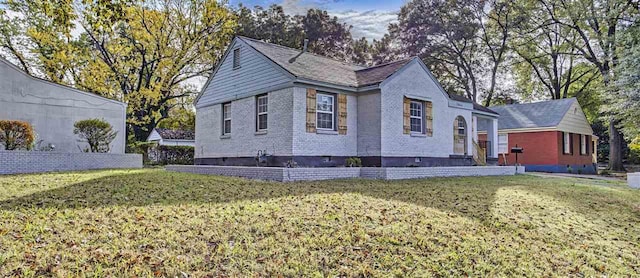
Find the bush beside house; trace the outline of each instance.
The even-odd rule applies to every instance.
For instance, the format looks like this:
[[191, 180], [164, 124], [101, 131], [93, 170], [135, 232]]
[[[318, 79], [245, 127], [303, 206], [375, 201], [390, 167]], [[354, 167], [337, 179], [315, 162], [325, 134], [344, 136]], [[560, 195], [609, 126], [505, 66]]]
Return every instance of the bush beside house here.
[[90, 152], [105, 153], [109, 152], [111, 143], [116, 137], [118, 132], [113, 130], [112, 126], [106, 121], [99, 119], [89, 119], [78, 121], [74, 124], [74, 134], [77, 134], [85, 142], [89, 144], [89, 149], [83, 150], [86, 152]]
[[28, 150], [32, 149], [35, 136], [33, 130], [32, 126], [28, 122], [12, 120], [0, 120], [0, 143], [3, 144], [5, 150], [15, 150], [24, 149]]

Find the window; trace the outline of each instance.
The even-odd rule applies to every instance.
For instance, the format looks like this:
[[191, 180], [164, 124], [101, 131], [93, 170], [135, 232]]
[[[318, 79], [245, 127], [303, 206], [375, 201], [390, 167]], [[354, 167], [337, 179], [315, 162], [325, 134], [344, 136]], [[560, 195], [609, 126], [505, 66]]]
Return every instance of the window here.
[[466, 130], [465, 132], [466, 126], [466, 124], [464, 120], [465, 119], [460, 116], [459, 117], [458, 124], [458, 128], [457, 128], [459, 137], [460, 136], [466, 136]]
[[586, 155], [588, 151], [587, 138], [588, 140], [587, 135], [580, 135], [580, 141], [581, 145], [580, 152], [581, 155]]
[[422, 122], [423, 118], [423, 107], [422, 102], [415, 101], [411, 101], [410, 104], [410, 127], [411, 127], [410, 131], [414, 133], [421, 133], [423, 132], [422, 128], [423, 128]]
[[563, 132], [563, 153], [566, 154], [571, 154], [571, 135], [572, 134]]
[[231, 133], [231, 103], [226, 103], [222, 105], [223, 130], [222, 135], [226, 135]]
[[499, 134], [498, 137], [498, 146], [499, 152], [500, 154], [505, 153], [509, 153], [508, 144], [508, 134]]
[[316, 99], [317, 106], [316, 113], [316, 128], [319, 129], [330, 130], [334, 130], [334, 113], [335, 99], [333, 95], [325, 94], [319, 94], [318, 92]]
[[233, 50], [233, 68], [236, 69], [240, 67], [240, 49], [238, 48]]
[[268, 96], [266, 95], [261, 95], [263, 96], [258, 96], [256, 99], [256, 122], [257, 126], [256, 127], [257, 131], [263, 131], [267, 130], [268, 124], [268, 119], [267, 115], [268, 111]]

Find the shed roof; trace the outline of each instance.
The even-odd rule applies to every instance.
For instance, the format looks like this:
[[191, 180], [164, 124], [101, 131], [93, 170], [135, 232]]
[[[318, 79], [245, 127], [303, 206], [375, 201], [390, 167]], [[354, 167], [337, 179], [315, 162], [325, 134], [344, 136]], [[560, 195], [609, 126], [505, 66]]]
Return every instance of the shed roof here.
[[154, 128], [163, 139], [176, 140], [193, 140], [195, 139], [195, 135], [194, 131], [188, 130], [167, 129], [161, 128]]

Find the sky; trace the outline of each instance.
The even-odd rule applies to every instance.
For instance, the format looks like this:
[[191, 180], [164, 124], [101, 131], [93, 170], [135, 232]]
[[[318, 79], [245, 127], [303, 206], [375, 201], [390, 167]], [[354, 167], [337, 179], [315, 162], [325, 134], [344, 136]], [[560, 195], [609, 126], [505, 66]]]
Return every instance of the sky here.
[[229, 4], [234, 7], [241, 3], [245, 6], [250, 7], [257, 5], [267, 7], [273, 4], [281, 5], [287, 14], [304, 14], [309, 8], [320, 8], [328, 11], [330, 15], [338, 17], [339, 20], [353, 26], [351, 31], [354, 38], [365, 37], [370, 40], [380, 38], [386, 33], [388, 24], [397, 20], [397, 14], [406, 0], [390, 0], [386, 1], [380, 0], [355, 0], [351, 1], [345, 0], [230, 0]]

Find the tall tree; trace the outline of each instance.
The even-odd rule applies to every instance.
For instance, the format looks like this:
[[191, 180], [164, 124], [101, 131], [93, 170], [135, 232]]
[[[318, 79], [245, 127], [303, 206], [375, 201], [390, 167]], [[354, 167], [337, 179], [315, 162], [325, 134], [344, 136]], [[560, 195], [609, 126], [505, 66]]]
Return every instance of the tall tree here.
[[240, 5], [236, 11], [239, 22], [236, 34], [298, 49], [303, 46], [304, 39], [309, 39], [308, 50], [313, 53], [346, 61], [351, 61], [352, 45], [352, 39], [349, 25], [339, 22], [336, 17], [332, 17], [325, 11], [318, 9], [309, 9], [305, 15], [288, 16], [280, 5], [272, 5], [267, 9], [257, 6], [252, 10]]
[[478, 97], [480, 84], [479, 79], [480, 56], [479, 52], [481, 45], [477, 35], [480, 27], [480, 23], [475, 14], [480, 2], [473, 0], [450, 1], [446, 0], [411, 0], [400, 9], [397, 25], [390, 26], [390, 33], [398, 45], [396, 49], [400, 50], [406, 56], [420, 56], [444, 85], [454, 91], [460, 92], [460, 88], [467, 97], [475, 101]]
[[[561, 26], [575, 31], [579, 39], [579, 43], [574, 43], [570, 37], [563, 35], [566, 41], [586, 60], [593, 64], [598, 70], [608, 94], [614, 93], [612, 83], [615, 77], [616, 68], [619, 64], [620, 33], [631, 22], [637, 21], [638, 7], [634, 1], [620, 0], [540, 0], [548, 11], [554, 4], [562, 8], [562, 13], [558, 14], [550, 13], [553, 21]], [[623, 138], [618, 126], [620, 120], [612, 116], [609, 121], [610, 148], [609, 157], [609, 169], [619, 171], [624, 170], [623, 161]]]
[[28, 47], [28, 43], [23, 30], [24, 30], [21, 20], [8, 16], [6, 10], [0, 10], [0, 50], [2, 50], [11, 58], [16, 60], [21, 69], [28, 73], [31, 73], [31, 66], [28, 58], [25, 54], [26, 50]]
[[490, 76], [488, 89], [483, 94], [483, 103], [486, 107], [491, 105], [493, 98], [496, 93], [497, 79], [509, 52], [509, 41], [511, 38], [514, 27], [520, 24], [523, 20], [521, 13], [517, 13], [513, 1], [495, 0], [489, 0], [485, 2], [480, 2], [476, 11], [477, 20], [480, 27], [479, 33], [480, 39], [483, 45], [482, 49], [489, 63], [488, 69]]
[[[96, 74], [96, 83], [105, 82], [111, 90], [128, 102], [128, 120], [137, 141], [143, 141], [160, 120], [166, 117], [175, 100], [190, 96], [194, 91], [185, 84], [191, 79], [209, 74], [228, 42], [235, 27], [235, 16], [215, 0], [174, 0], [172, 1], [146, 1], [128, 5], [124, 2], [113, 4], [108, 10], [100, 3], [92, 3], [86, 6], [83, 13], [82, 26], [95, 51], [96, 61], [88, 66], [91, 74]], [[116, 13], [109, 11], [122, 11]]]
[[514, 30], [514, 36], [511, 42], [511, 46], [519, 58], [515, 60], [522, 63], [515, 67], [518, 78], [518, 83], [521, 88], [526, 88], [528, 94], [534, 94], [538, 92], [547, 92], [543, 98], [558, 99], [579, 96], [589, 89], [592, 82], [598, 78], [597, 69], [581, 58], [574, 46], [578, 41], [574, 31], [555, 22], [552, 18], [561, 12], [560, 7], [552, 3], [546, 7], [537, 1], [525, 0], [514, 2], [521, 7], [519, 12], [528, 19], [520, 23]]

